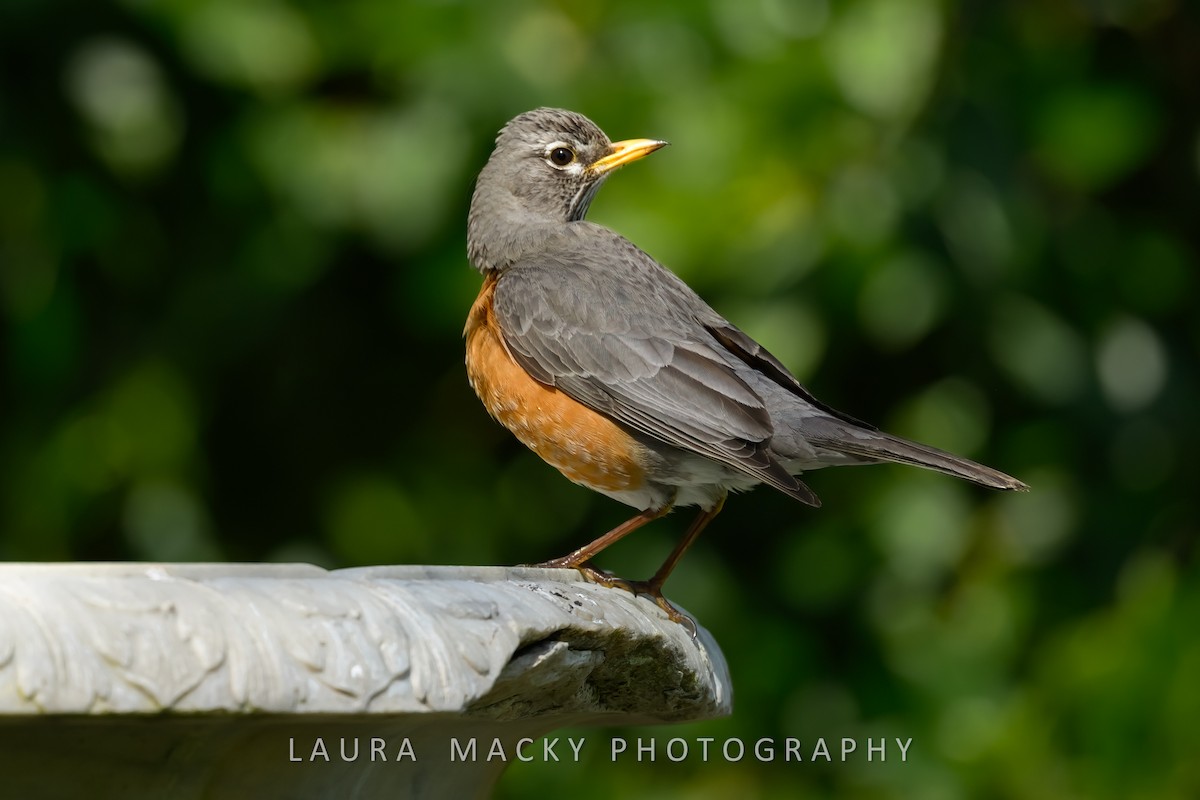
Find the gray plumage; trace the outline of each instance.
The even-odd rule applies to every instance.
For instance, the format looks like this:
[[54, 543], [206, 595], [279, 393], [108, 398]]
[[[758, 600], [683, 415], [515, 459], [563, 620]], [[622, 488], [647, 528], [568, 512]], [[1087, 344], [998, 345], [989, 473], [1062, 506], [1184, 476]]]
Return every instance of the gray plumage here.
[[[827, 465], [897, 462], [933, 469], [995, 489], [1026, 489], [1023, 483], [990, 467], [885, 433], [820, 403], [772, 354], [716, 312], [675, 275], [617, 233], [584, 220], [588, 205], [611, 168], [593, 172], [593, 165], [613, 153], [613, 145], [598, 127], [577, 113], [540, 108], [513, 119], [498, 136], [496, 148], [477, 183], [468, 222], [468, 251], [472, 264], [482, 272], [497, 272], [494, 307], [509, 353], [531, 376], [624, 426], [638, 438], [652, 459], [654, 480], [644, 491], [608, 493], [638, 508], [695, 503], [710, 509], [730, 490], [766, 483], [810, 505], [820, 505], [816, 495], [795, 475]], [[573, 151], [574, 162], [559, 166], [561, 146]]]

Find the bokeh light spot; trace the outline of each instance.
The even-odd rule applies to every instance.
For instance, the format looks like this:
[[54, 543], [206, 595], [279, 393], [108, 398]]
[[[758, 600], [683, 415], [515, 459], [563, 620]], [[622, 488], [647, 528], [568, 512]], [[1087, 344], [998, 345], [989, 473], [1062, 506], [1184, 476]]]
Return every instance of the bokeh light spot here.
[[124, 514], [124, 531], [131, 547], [144, 560], [166, 562], [215, 561], [220, 559], [221, 553], [211, 536], [210, 527], [203, 509], [193, 494], [187, 489], [177, 484], [160, 480], [150, 480], [137, 483], [130, 491], [126, 500]]
[[859, 317], [866, 331], [880, 348], [891, 351], [901, 351], [918, 342], [938, 320], [944, 308], [946, 292], [938, 267], [928, 257], [920, 253], [906, 253], [884, 261], [868, 275], [859, 297]]
[[276, 94], [297, 88], [316, 72], [321, 60], [321, 52], [304, 15], [285, 3], [263, 0], [244, 2], [237, 0], [220, 0], [190, 5], [183, 18], [183, 42], [185, 51], [200, 70], [218, 80], [250, 88], [265, 94]]
[[968, 455], [978, 451], [988, 437], [991, 423], [991, 412], [987, 398], [973, 383], [957, 378], [948, 378], [927, 388], [906, 405], [899, 416], [896, 431], [909, 438], [934, 445], [957, 454]]
[[958, 172], [945, 183], [936, 203], [937, 218], [951, 253], [960, 268], [969, 274], [978, 277], [990, 277], [1009, 266], [1015, 249], [1013, 227], [1007, 215], [1003, 201], [992, 184], [981, 175], [971, 172]]
[[324, 515], [328, 541], [332, 550], [346, 563], [357, 565], [422, 562], [426, 558], [428, 549], [427, 533], [404, 490], [388, 476], [367, 473], [344, 478], [334, 489], [326, 504]]
[[1097, 347], [1096, 364], [1101, 386], [1109, 403], [1117, 410], [1125, 412], [1139, 410], [1152, 402], [1162, 389], [1167, 379], [1168, 365], [1165, 349], [1153, 329], [1141, 320], [1128, 316], [1113, 323], [1102, 337]]
[[1043, 165], [1061, 179], [1083, 190], [1091, 190], [1105, 186], [1129, 171], [1145, 156], [1157, 137], [1158, 113], [1148, 94], [1137, 92], [1126, 87], [1091, 84], [1071, 88], [1051, 97], [1039, 117], [1037, 155]]
[[69, 95], [91, 130], [93, 144], [99, 155], [117, 172], [133, 176], [151, 173], [162, 168], [174, 155], [181, 141], [183, 130], [182, 116], [178, 102], [172, 96], [161, 71], [150, 55], [133, 43], [114, 38], [92, 40], [79, 48], [70, 62], [65, 76]]
[[906, 581], [917, 584], [926, 584], [938, 578], [959, 559], [968, 542], [970, 507], [959, 484], [945, 480], [930, 480], [923, 476], [896, 481], [878, 500], [872, 514], [871, 531], [891, 570]]
[[1086, 348], [1078, 333], [1051, 311], [1027, 298], [1010, 297], [999, 302], [989, 335], [989, 345], [993, 358], [1009, 375], [1016, 384], [1033, 396], [1047, 403], [1065, 403], [1075, 399], [1087, 384]]
[[546, 8], [537, 8], [516, 15], [512, 27], [503, 37], [503, 51], [510, 63], [520, 75], [532, 84], [545, 88], [557, 87], [569, 82], [586, 60], [588, 45], [570, 18], [558, 11]]
[[1006, 494], [995, 499], [995, 506], [998, 513], [998, 534], [1003, 545], [1006, 558], [1012, 563], [1024, 566], [1041, 564], [1051, 560], [1074, 535], [1082, 512], [1079, 495], [1071, 479], [1055, 469], [1037, 469], [1021, 476], [1031, 487], [1029, 494]]
[[885, 175], [872, 167], [861, 165], [850, 167], [837, 176], [830, 187], [829, 206], [832, 224], [844, 237], [855, 245], [866, 246], [877, 244], [890, 236], [895, 228], [899, 218], [900, 206], [896, 193]]
[[836, 81], [847, 99], [859, 109], [874, 116], [886, 118], [905, 118], [921, 107], [930, 89], [937, 60], [942, 32], [942, 22], [938, 5], [928, 0], [908, 0], [901, 2], [886, 0], [866, 0], [842, 8], [830, 31], [828, 54]]

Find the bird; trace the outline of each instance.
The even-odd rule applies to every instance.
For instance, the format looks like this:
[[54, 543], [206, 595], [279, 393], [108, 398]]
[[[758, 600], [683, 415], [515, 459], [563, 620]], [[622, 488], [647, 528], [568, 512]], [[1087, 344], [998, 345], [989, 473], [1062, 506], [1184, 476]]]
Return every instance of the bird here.
[[[765, 484], [809, 506], [820, 507], [820, 499], [798, 476], [825, 466], [896, 462], [934, 470], [997, 490], [1027, 490], [1025, 483], [990, 467], [888, 433], [822, 403], [768, 350], [712, 308], [678, 276], [617, 232], [584, 219], [597, 190], [614, 171], [667, 145], [666, 140], [637, 138], [614, 142], [589, 118], [565, 109], [539, 108], [517, 115], [499, 130], [494, 149], [476, 179], [467, 221], [467, 256], [484, 280], [464, 325], [467, 379], [490, 415], [566, 478], [638, 510], [634, 516], [575, 551], [533, 566], [579, 569], [588, 579], [650, 597], [675, 622], [685, 618], [663, 595], [663, 584], [699, 534], [721, 512], [728, 494]], [[622, 580], [591, 563], [603, 549], [675, 508], [695, 505], [699, 512], [660, 568], [647, 581]]]

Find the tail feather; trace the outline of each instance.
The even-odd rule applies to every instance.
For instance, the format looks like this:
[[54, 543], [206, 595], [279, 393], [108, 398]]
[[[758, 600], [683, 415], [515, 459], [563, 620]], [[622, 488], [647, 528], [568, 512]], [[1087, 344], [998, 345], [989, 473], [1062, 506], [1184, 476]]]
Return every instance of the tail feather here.
[[806, 435], [806, 439], [814, 446], [873, 462], [894, 462], [914, 465], [964, 479], [981, 486], [1003, 490], [1028, 491], [1028, 486], [1021, 481], [995, 469], [935, 448], [878, 431], [839, 425], [839, 435]]

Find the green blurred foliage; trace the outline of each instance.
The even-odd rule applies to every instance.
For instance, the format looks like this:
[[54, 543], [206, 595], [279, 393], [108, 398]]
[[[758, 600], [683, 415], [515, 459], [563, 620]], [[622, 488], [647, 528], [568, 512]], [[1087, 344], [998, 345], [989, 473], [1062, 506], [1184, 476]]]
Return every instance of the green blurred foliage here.
[[[826, 506], [815, 512], [765, 490], [733, 499], [672, 579], [668, 592], [715, 633], [730, 661], [737, 694], [733, 718], [671, 729], [592, 732], [587, 763], [515, 765], [499, 787], [505, 797], [557, 792], [577, 797], [1192, 797], [1200, 795], [1200, 663], [1196, 450], [1200, 132], [1200, 11], [1175, 0], [1008, 3], [770, 0], [547, 2], [196, 0], [6, 0], [0, 17], [0, 557], [17, 559], [307, 560], [331, 567], [390, 562], [515, 563], [559, 555], [622, 519], [629, 511], [564, 481], [489, 420], [464, 381], [460, 330], [480, 280], [464, 260], [464, 220], [473, 180], [501, 123], [534, 105], [561, 105], [588, 113], [614, 137], [663, 136], [675, 144], [608, 183], [591, 215], [638, 242], [784, 359], [825, 401], [891, 429], [989, 462], [1029, 481], [1032, 494], [1006, 497], [894, 466], [810, 475]], [[912, 736], [909, 763], [609, 762], [605, 735], [718, 738]], [[603, 564], [631, 576], [649, 575], [687, 521], [683, 513], [650, 527], [606, 555]]]

